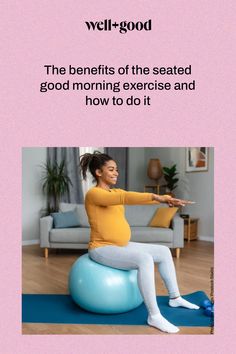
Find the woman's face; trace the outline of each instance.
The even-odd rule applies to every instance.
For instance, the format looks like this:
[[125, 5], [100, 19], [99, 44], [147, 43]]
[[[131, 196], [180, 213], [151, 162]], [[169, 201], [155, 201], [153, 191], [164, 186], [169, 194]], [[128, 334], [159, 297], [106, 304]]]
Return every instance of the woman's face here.
[[101, 168], [102, 169], [96, 170], [96, 175], [98, 176], [99, 182], [105, 183], [107, 185], [115, 185], [117, 182], [118, 173], [118, 169], [116, 164], [115, 161], [111, 160], [109, 161], [105, 162], [107, 163]]

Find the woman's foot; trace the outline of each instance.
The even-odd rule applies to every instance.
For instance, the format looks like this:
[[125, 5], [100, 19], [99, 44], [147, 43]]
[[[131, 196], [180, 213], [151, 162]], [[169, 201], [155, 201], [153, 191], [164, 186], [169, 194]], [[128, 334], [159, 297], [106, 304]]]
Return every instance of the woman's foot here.
[[199, 309], [200, 307], [192, 303], [191, 303], [184, 299], [180, 296], [180, 297], [174, 299], [170, 299], [169, 302], [169, 306], [174, 307], [184, 307], [190, 309]]
[[151, 316], [150, 314], [147, 321], [149, 325], [161, 330], [161, 331], [169, 333], [177, 333], [179, 330], [179, 328], [172, 324], [161, 315], [161, 313], [158, 313], [158, 314]]

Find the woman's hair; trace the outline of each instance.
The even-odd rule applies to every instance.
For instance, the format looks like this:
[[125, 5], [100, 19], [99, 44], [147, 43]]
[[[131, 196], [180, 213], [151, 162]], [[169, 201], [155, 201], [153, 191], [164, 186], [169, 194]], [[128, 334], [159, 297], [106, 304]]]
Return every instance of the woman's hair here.
[[80, 156], [80, 164], [82, 175], [84, 180], [86, 180], [87, 174], [88, 169], [96, 181], [97, 180], [96, 171], [98, 169], [102, 169], [102, 168], [106, 163], [107, 162], [113, 160], [110, 156], [106, 154], [99, 151], [95, 151], [92, 153], [86, 153]]

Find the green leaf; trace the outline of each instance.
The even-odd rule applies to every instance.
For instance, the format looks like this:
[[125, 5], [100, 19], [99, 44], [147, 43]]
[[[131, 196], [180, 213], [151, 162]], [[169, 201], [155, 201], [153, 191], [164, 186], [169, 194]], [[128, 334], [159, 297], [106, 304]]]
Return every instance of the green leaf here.
[[42, 189], [44, 193], [46, 193], [49, 198], [51, 197], [54, 202], [53, 206], [49, 205], [48, 209], [56, 210], [59, 206], [55, 204], [59, 204], [60, 199], [65, 193], [69, 191], [69, 185], [73, 185], [66, 171], [65, 161], [63, 159], [59, 165], [56, 161], [53, 165], [49, 160], [46, 164], [42, 165], [44, 174], [42, 178]]

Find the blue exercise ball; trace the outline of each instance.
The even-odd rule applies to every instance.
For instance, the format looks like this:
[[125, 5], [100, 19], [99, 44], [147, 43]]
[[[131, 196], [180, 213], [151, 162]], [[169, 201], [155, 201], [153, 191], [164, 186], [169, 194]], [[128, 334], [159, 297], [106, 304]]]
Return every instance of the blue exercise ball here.
[[77, 305], [86, 310], [97, 313], [112, 314], [126, 312], [131, 310], [141, 305], [143, 301], [143, 299], [140, 293], [137, 282], [137, 270], [120, 270], [102, 265], [90, 259], [89, 255], [86, 254], [78, 258], [72, 266], [69, 275], [69, 279], [68, 286], [70, 295]]

